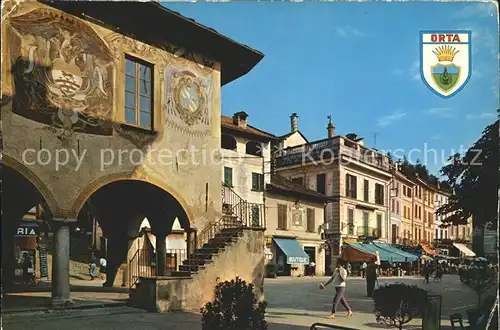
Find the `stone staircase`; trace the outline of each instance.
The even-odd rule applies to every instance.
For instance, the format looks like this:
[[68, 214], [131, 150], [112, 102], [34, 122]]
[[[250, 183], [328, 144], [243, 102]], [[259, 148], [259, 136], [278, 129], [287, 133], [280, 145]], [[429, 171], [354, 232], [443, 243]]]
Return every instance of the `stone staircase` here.
[[[169, 279], [178, 278], [181, 282], [189, 278], [187, 286], [181, 295], [189, 295], [183, 299], [195, 305], [199, 302], [206, 300], [212, 293], [214, 283], [218, 277], [228, 277], [232, 278], [237, 275], [227, 275], [232, 272], [242, 275], [248, 274], [247, 279], [252, 277], [255, 267], [263, 269], [263, 254], [265, 222], [263, 218], [264, 214], [264, 204], [249, 203], [244, 200], [228, 187], [222, 185], [222, 215], [220, 219], [207, 225], [203, 230], [197, 232], [188, 249], [191, 253], [178, 267], [178, 271], [172, 271], [169, 275]], [[150, 294], [146, 287], [150, 284], [141, 283], [143, 278], [146, 282], [157, 277], [155, 269], [147, 266], [155, 261], [148, 255], [141, 255], [137, 253], [130, 261], [132, 271], [138, 273], [132, 277], [130, 288], [130, 300], [135, 302]], [[143, 265], [139, 267], [131, 265], [135, 263]], [[181, 294], [170, 294], [166, 295], [172, 297]], [[249, 248], [248, 242], [252, 242], [252, 248]], [[158, 290], [156, 295], [161, 295]], [[148, 309], [154, 309], [153, 305]], [[158, 281], [162, 280], [158, 276]], [[179, 284], [177, 288], [183, 286]]]
[[183, 264], [179, 266], [179, 270], [183, 272], [187, 272], [192, 275], [205, 268], [209, 264], [213, 262], [217, 255], [232, 245], [232, 244], [237, 242], [238, 238], [242, 236], [243, 230], [240, 228], [231, 228], [223, 229], [200, 248], [196, 249], [192, 255], [188, 259], [183, 261]]

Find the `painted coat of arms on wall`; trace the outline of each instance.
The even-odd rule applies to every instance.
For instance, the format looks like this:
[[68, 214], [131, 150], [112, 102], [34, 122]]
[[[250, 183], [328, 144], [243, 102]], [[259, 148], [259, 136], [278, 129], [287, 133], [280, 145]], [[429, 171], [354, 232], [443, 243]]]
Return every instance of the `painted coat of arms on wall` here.
[[195, 136], [204, 136], [209, 134], [210, 128], [212, 100], [212, 80], [210, 76], [205, 77], [199, 76], [190, 71], [177, 68], [168, 68], [165, 72], [165, 91], [166, 95], [165, 108], [166, 122], [170, 127], [181, 131], [188, 135]]
[[79, 20], [49, 9], [36, 9], [25, 14], [11, 18], [9, 40], [9, 45], [14, 83], [13, 112], [26, 118], [58, 128], [60, 139], [67, 138], [74, 132], [81, 132], [100, 135], [112, 135], [113, 90], [112, 86], [113, 76], [113, 63], [112, 56], [105, 44], [91, 28]]

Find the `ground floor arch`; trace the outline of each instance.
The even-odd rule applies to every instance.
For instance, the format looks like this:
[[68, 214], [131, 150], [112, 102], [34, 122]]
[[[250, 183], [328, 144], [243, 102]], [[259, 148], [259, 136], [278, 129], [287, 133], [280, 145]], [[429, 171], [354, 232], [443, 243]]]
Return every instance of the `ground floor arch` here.
[[[2, 163], [2, 246], [2, 274], [5, 289], [14, 268], [3, 265], [14, 264], [14, 248], [12, 247], [16, 229], [26, 213], [36, 205], [42, 205], [43, 215], [36, 219], [40, 223], [46, 224], [49, 231], [50, 244], [53, 248], [51, 270], [52, 300], [55, 305], [71, 303], [69, 269], [71, 254], [75, 252], [72, 244], [78, 231], [89, 214], [99, 222], [107, 242], [106, 257], [108, 263], [107, 267], [106, 286], [116, 285], [116, 275], [121, 266], [129, 261], [130, 242], [137, 238], [143, 220], [147, 217], [151, 226], [151, 230], [158, 239], [156, 248], [158, 257], [157, 266], [165, 265], [165, 238], [172, 230], [174, 221], [178, 222], [183, 231], [192, 232], [190, 217], [184, 202], [157, 184], [135, 179], [115, 178], [104, 184], [100, 183], [85, 190], [86, 199], [74, 203], [77, 207], [74, 216], [63, 216], [57, 213], [57, 196], [47, 192], [49, 188], [42, 182], [31, 175], [27, 177], [24, 173]], [[160, 266], [158, 275], [163, 275]], [[52, 207], [46, 199], [51, 199]]]

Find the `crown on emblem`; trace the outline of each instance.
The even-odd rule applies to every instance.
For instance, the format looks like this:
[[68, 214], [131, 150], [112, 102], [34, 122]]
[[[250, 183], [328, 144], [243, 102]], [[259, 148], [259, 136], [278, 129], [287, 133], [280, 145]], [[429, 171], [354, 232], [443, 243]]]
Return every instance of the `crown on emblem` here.
[[443, 45], [433, 50], [433, 52], [437, 57], [440, 62], [445, 61], [452, 62], [454, 58], [459, 51], [455, 48], [449, 45]]

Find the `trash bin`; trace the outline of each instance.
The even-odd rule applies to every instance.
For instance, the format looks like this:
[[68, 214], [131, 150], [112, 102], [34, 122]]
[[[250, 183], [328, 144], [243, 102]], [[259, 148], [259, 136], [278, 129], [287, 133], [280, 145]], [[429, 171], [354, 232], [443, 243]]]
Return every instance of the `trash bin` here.
[[425, 307], [422, 319], [422, 330], [440, 330], [441, 315], [441, 311], [442, 297], [439, 295], [429, 295], [428, 298], [427, 303]]

